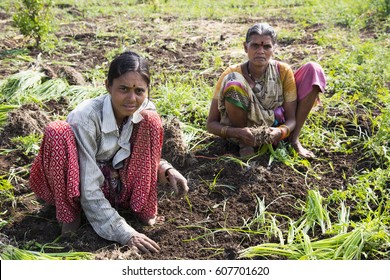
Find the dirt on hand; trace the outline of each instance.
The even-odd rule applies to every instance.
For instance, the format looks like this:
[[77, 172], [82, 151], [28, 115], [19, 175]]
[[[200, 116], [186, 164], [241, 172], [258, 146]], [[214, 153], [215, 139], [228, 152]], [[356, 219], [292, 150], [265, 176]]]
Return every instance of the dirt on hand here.
[[269, 127], [265, 126], [258, 126], [250, 128], [250, 130], [254, 137], [254, 146], [260, 146], [263, 144], [272, 144], [271, 134], [272, 130]]

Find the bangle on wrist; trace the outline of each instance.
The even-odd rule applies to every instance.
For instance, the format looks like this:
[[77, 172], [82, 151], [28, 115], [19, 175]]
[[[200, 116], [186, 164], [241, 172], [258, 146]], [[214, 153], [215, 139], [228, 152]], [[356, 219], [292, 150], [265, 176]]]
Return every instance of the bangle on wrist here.
[[221, 137], [226, 138], [227, 138], [227, 128], [228, 130], [229, 126], [224, 126], [221, 128], [220, 135], [221, 133]]
[[166, 169], [164, 175], [165, 173], [165, 177], [168, 181], [169, 183], [169, 176], [168, 171], [172, 169], [174, 169], [174, 167], [170, 166], [172, 167], [169, 167]]
[[[278, 128], [280, 129], [281, 133], [281, 140], [285, 139], [286, 138], [290, 135], [290, 130], [288, 126], [284, 125], [280, 125]], [[282, 129], [285, 128], [286, 128], [286, 130]]]

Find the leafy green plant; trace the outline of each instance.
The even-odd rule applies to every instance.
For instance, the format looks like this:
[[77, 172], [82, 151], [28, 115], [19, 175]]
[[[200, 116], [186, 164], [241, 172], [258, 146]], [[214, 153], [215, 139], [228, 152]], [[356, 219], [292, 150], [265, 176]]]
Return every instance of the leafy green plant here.
[[11, 183], [11, 181], [10, 179], [5, 177], [6, 176], [0, 176], [0, 202], [1, 200], [0, 206], [4, 203], [10, 201], [14, 207], [16, 200], [14, 193], [14, 187]]
[[11, 139], [11, 142], [17, 145], [17, 148], [23, 151], [23, 154], [28, 155], [32, 154], [36, 156], [38, 153], [40, 147], [39, 145], [42, 139], [42, 135], [38, 134], [30, 134], [30, 135], [22, 137], [22, 136], [15, 137]]
[[346, 189], [341, 194], [336, 191], [329, 196], [329, 198], [344, 196], [346, 200], [350, 202], [354, 206], [350, 211], [355, 216], [366, 217], [369, 213], [373, 213], [382, 207], [386, 206], [390, 198], [390, 193], [388, 188], [390, 172], [389, 168], [384, 169], [378, 168], [371, 171], [363, 171], [351, 177], [353, 183], [348, 183]]
[[14, 24], [20, 31], [24, 36], [32, 37], [35, 41], [35, 46], [39, 47], [43, 41], [47, 40], [50, 32], [52, 31], [52, 23], [51, 8], [53, 4], [53, 0], [21, 0], [22, 3], [17, 5], [17, 13], [13, 16]]
[[[294, 171], [303, 176], [307, 176], [309, 174], [314, 177], [319, 178], [319, 175], [312, 169], [309, 161], [304, 158], [300, 158], [296, 152], [290, 146], [290, 145], [283, 142], [279, 142], [277, 150], [273, 148], [272, 144], [262, 145], [270, 152], [269, 161], [268, 165], [270, 166], [274, 160], [281, 162], [286, 165], [293, 169]], [[307, 170], [306, 175], [297, 169], [298, 166], [305, 167]]]
[[211, 93], [211, 88], [204, 80], [197, 81], [187, 76], [173, 75], [174, 76], [167, 77], [161, 76], [163, 80], [162, 83], [152, 96], [157, 108], [162, 116], [175, 116], [185, 123], [190, 123], [195, 127], [204, 129], [205, 121], [207, 117]]
[[377, 11], [385, 17], [390, 15], [390, 0], [370, 0], [371, 4], [375, 7]]

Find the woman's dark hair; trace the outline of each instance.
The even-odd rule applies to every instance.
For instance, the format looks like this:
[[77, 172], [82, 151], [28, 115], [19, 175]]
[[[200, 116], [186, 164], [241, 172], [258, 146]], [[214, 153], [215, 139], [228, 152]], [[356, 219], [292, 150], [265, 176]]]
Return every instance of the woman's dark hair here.
[[251, 39], [251, 36], [256, 34], [257, 35], [264, 36], [262, 35], [270, 36], [273, 44], [275, 45], [276, 43], [277, 36], [275, 31], [274, 30], [269, 24], [265, 23], [257, 23], [248, 29], [246, 36], [246, 43], [249, 43]]
[[149, 68], [147, 60], [142, 57], [136, 53], [131, 51], [126, 51], [117, 56], [110, 64], [107, 79], [109, 87], [113, 84], [113, 80], [128, 72], [133, 71], [139, 73], [147, 84], [149, 89], [150, 83], [150, 75]]

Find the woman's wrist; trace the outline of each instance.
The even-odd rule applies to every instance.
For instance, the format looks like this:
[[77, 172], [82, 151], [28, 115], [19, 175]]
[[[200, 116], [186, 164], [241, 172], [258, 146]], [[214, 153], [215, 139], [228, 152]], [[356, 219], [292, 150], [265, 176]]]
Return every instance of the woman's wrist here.
[[158, 172], [159, 181], [162, 183], [167, 183], [167, 175], [169, 175], [168, 172], [170, 169], [174, 169], [174, 167], [167, 161], [163, 159], [161, 159], [159, 167]]
[[171, 167], [169, 167], [165, 170], [164, 174], [165, 178], [168, 182], [170, 181], [169, 178], [169, 172], [170, 170], [174, 170], [175, 169], [172, 165]]
[[289, 138], [290, 132], [290, 130], [288, 126], [283, 124], [283, 125], [278, 126], [279, 129], [281, 133], [281, 140], [286, 139], [288, 136]]
[[228, 138], [228, 128], [229, 130], [230, 126], [223, 126], [220, 131], [220, 136], [223, 138]]

